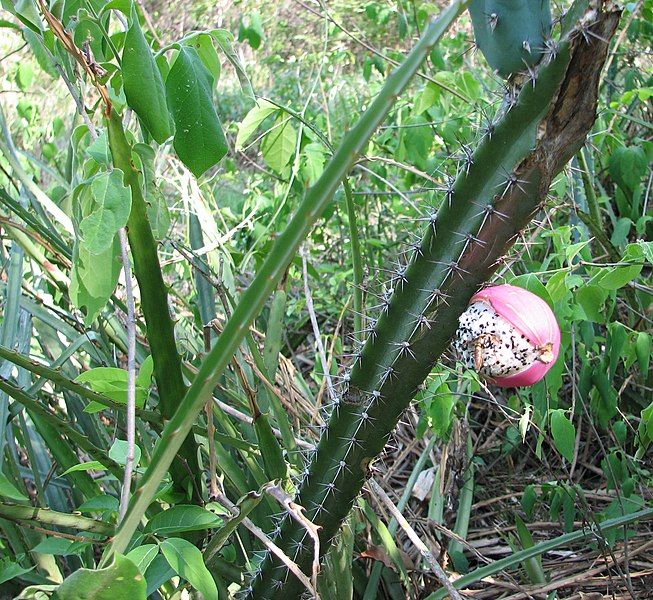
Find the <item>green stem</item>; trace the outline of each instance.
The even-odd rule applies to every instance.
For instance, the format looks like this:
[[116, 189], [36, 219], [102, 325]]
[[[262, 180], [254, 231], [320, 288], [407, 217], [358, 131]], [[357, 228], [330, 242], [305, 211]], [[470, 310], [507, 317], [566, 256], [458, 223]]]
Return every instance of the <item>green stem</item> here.
[[345, 195], [350, 237], [350, 249], [353, 272], [353, 290], [354, 312], [354, 328], [356, 339], [361, 340], [363, 336], [363, 292], [362, 288], [363, 282], [363, 267], [359, 235], [356, 216], [356, 208], [354, 203], [352, 191], [347, 178], [345, 178], [343, 182]]
[[[160, 411], [164, 420], [172, 418], [186, 393], [182, 373], [181, 358], [177, 350], [174, 333], [174, 323], [169, 313], [168, 295], [157, 252], [157, 243], [153, 235], [147, 214], [146, 201], [142, 194], [137, 171], [131, 158], [131, 148], [127, 140], [120, 117], [113, 110], [107, 120], [109, 143], [115, 168], [123, 172], [125, 183], [130, 187], [132, 195], [132, 207], [127, 226], [128, 237], [133, 257], [133, 270], [139, 286], [141, 305], [154, 364], [154, 372], [160, 399]], [[171, 473], [176, 489], [186, 495], [190, 491], [196, 502], [200, 502], [201, 474], [197, 457], [197, 446], [189, 427], [178, 444], [179, 458], [171, 464]]]
[[119, 529], [103, 560], [106, 564], [112, 553], [124, 551], [144, 514], [182, 441], [191, 429], [195, 419], [211, 396], [220, 377], [247, 333], [249, 326], [260, 311], [302, 243], [327, 206], [332, 197], [365, 145], [392, 108], [398, 96], [405, 88], [431, 49], [466, 5], [465, 0], [455, 0], [439, 20], [431, 24], [423, 37], [399, 68], [392, 73], [384, 86], [354, 127], [349, 131], [317, 182], [308, 192], [293, 218], [276, 240], [260, 270], [246, 291], [211, 352], [206, 356], [192, 385], [156, 445], [150, 466], [142, 478]]
[[50, 425], [76, 446], [87, 453], [95, 460], [99, 461], [118, 479], [122, 479], [122, 468], [110, 458], [105, 450], [94, 445], [89, 439], [87, 435], [76, 430], [76, 429], [41, 405], [37, 400], [31, 397], [22, 390], [7, 381], [3, 378], [0, 378], [0, 389], [25, 407], [30, 413], [34, 413], [40, 416]]
[[577, 155], [581, 164], [581, 176], [590, 214], [594, 222], [600, 227], [602, 223], [600, 209], [594, 188], [590, 179], [589, 168], [585, 152], [582, 148]]
[[[502, 571], [516, 566], [525, 561], [573, 543], [590, 539], [594, 539], [597, 535], [601, 535], [608, 531], [629, 525], [638, 521], [645, 521], [653, 519], [653, 507], [631, 514], [607, 520], [596, 526], [589, 527], [585, 529], [568, 533], [553, 539], [542, 542], [475, 570], [461, 577], [453, 582], [454, 587], [460, 590]], [[447, 594], [446, 590], [441, 590], [428, 596], [427, 600], [443, 600]]]
[[[89, 389], [78, 383], [69, 379], [63, 375], [59, 369], [52, 368], [34, 361], [28, 357], [0, 345], [0, 358], [8, 361], [46, 379], [59, 386], [70, 391], [91, 402], [96, 402], [108, 408], [115, 410], [124, 410], [125, 406], [112, 400], [108, 397]], [[136, 413], [143, 419], [154, 424], [160, 424], [160, 417], [153, 411], [140, 410]]]
[[21, 522], [44, 524], [60, 527], [65, 527], [82, 531], [87, 531], [109, 536], [113, 534], [114, 530], [113, 526], [90, 518], [75, 514], [61, 513], [49, 509], [3, 503], [0, 503], [0, 517], [14, 521]]

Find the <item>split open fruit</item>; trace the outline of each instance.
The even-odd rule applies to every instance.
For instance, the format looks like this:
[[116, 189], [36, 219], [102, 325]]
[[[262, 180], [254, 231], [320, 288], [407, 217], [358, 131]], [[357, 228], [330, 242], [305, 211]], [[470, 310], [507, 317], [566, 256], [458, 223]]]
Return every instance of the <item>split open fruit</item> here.
[[530, 386], [541, 380], [553, 365], [558, 357], [560, 346], [560, 330], [552, 310], [544, 300], [526, 289], [507, 284], [484, 288], [473, 296], [466, 310], [460, 317], [454, 345], [461, 361], [469, 368], [488, 378], [496, 385], [502, 387]]

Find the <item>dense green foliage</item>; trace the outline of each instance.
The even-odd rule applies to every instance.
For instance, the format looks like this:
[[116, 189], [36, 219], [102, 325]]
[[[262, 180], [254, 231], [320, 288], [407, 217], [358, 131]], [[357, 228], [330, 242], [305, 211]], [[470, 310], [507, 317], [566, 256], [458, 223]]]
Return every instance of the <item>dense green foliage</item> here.
[[[611, 44], [594, 120], [591, 98], [611, 30], [579, 0], [562, 23], [555, 13], [551, 34], [548, 4], [525, 2], [514, 22], [483, 20], [505, 9], [502, 2], [473, 2], [471, 19], [460, 1], [447, 8], [422, 2], [240, 3], [220, 13], [209, 3], [190, 3], [191, 30], [166, 3], [3, 0], [0, 132], [0, 596], [28, 598], [175, 598], [186, 588], [209, 598], [227, 598], [252, 588], [251, 597], [297, 597], [307, 590], [324, 598], [444, 597], [442, 569], [466, 574], [456, 585], [471, 586], [500, 571], [511, 584], [555, 594], [563, 578], [549, 559], [557, 548], [615, 564], [609, 589], [642, 597], [647, 584], [630, 571], [629, 554], [646, 556], [653, 484], [652, 296], [653, 244], [651, 111], [653, 2], [627, 5]], [[544, 380], [530, 388], [499, 390], [463, 368], [445, 349], [469, 298], [488, 278], [524, 286], [549, 302], [563, 331], [561, 356]], [[470, 542], [482, 523], [504, 543], [504, 559], [488, 560]], [[381, 484], [433, 556], [405, 537], [375, 486]], [[567, 90], [573, 59], [587, 55], [581, 93]], [[276, 540], [285, 556], [270, 558], [271, 539]], [[569, 139], [556, 114], [578, 130]], [[471, 47], [474, 32], [487, 61]], [[409, 405], [408, 422], [394, 426]]]

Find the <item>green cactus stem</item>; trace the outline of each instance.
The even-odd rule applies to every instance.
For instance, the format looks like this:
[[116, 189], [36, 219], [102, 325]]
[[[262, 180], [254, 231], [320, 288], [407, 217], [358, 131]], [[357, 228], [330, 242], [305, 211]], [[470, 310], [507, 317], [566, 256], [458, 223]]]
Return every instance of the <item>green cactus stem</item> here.
[[[306, 516], [320, 528], [320, 552], [325, 553], [369, 475], [369, 464], [381, 452], [400, 417], [448, 345], [457, 327], [457, 321], [473, 294], [487, 281], [517, 236], [539, 210], [553, 178], [582, 145], [594, 121], [599, 77], [620, 13], [614, 9], [586, 8], [574, 28], [563, 29], [564, 36], [537, 69], [534, 85], [525, 85], [514, 103], [485, 136], [474, 153], [465, 154], [459, 176], [448, 191], [437, 213], [424, 218], [428, 223], [422, 242], [406, 267], [397, 272], [392, 280], [393, 296], [383, 300], [377, 324], [345, 378], [339, 402], [334, 407], [315, 454], [305, 472], [296, 502], [305, 508]], [[255, 600], [299, 597], [303, 591], [301, 584], [269, 553], [248, 591]], [[272, 538], [307, 573], [312, 561], [312, 545], [305, 529], [295, 521], [283, 517]]]
[[537, 64], [546, 55], [552, 25], [549, 0], [471, 0], [469, 10], [473, 25], [476, 44], [485, 57], [489, 65], [503, 77], [507, 77]]
[[[176, 347], [174, 332], [174, 323], [169, 312], [168, 295], [157, 253], [157, 246], [147, 214], [146, 202], [138, 178], [138, 173], [131, 157], [131, 147], [124, 132], [121, 119], [113, 109], [107, 119], [108, 138], [114, 165], [124, 173], [125, 184], [132, 189], [132, 208], [127, 227], [127, 231], [134, 262], [134, 271], [141, 293], [141, 307], [145, 320], [148, 340], [151, 349], [154, 365], [154, 374], [160, 398], [160, 411], [164, 420], [170, 419], [186, 393], [186, 387], [183, 380], [180, 357]], [[201, 477], [197, 457], [197, 445], [192, 434], [185, 438], [181, 449], [171, 467], [174, 489], [185, 497], [191, 496], [195, 501], [200, 502]]]

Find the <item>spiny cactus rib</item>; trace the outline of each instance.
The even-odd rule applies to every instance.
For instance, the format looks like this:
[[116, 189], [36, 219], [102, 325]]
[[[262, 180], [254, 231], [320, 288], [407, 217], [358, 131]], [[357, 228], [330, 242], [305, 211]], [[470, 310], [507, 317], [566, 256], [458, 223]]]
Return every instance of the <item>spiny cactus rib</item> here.
[[471, 0], [469, 10], [473, 25], [476, 43], [491, 67], [504, 78], [535, 65], [541, 60], [548, 48], [551, 29], [551, 14], [548, 0]]
[[[325, 553], [367, 478], [369, 463], [381, 452], [393, 428], [455, 333], [458, 318], [475, 292], [488, 280], [501, 258], [540, 207], [553, 178], [581, 146], [594, 120], [599, 77], [611, 37], [619, 21], [619, 11], [587, 10], [578, 26], [561, 40], [555, 56], [538, 69], [536, 85], [525, 85], [515, 103], [495, 126], [492, 135], [484, 137], [465, 170], [461, 170], [448, 201], [443, 201], [433, 225], [428, 224], [421, 244], [377, 322], [376, 327], [346, 378], [341, 399], [333, 408], [331, 418], [305, 476], [296, 501], [305, 508], [307, 517], [320, 527], [321, 551]], [[299, 596], [303, 588], [274, 558], [268, 556], [252, 586], [252, 599], [291, 599]], [[306, 531], [287, 519], [274, 541], [306, 571], [312, 560], [310, 549], [303, 544]], [[590, 22], [593, 35], [587, 41], [581, 33]]]

